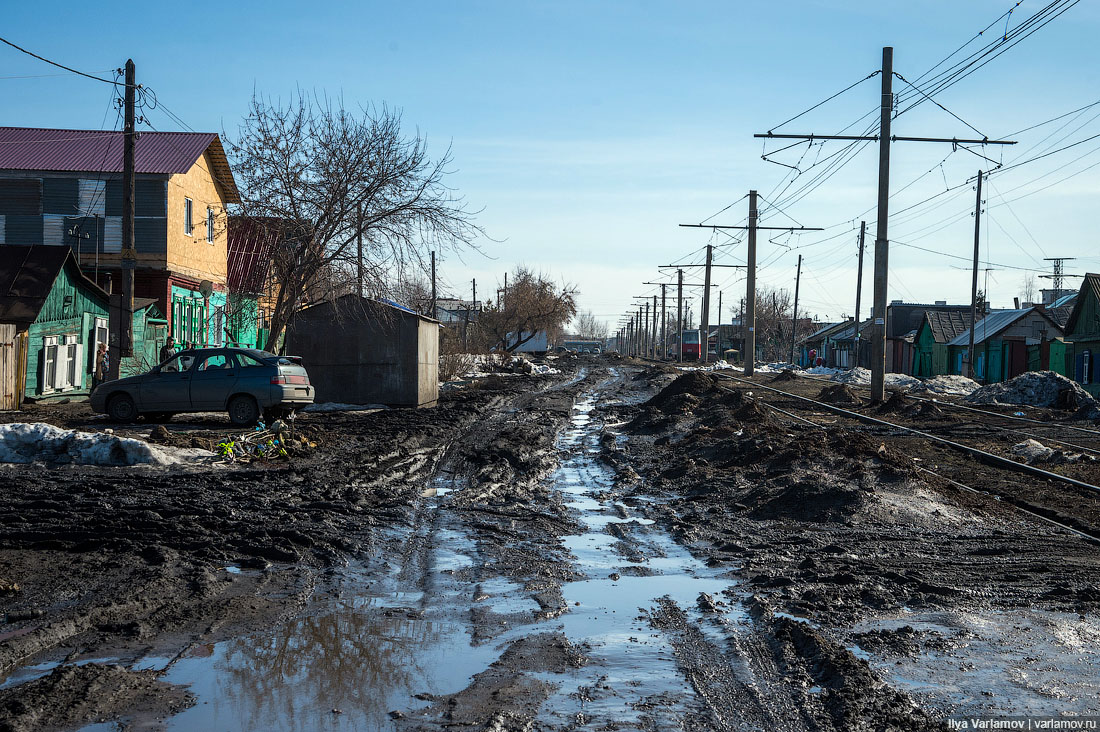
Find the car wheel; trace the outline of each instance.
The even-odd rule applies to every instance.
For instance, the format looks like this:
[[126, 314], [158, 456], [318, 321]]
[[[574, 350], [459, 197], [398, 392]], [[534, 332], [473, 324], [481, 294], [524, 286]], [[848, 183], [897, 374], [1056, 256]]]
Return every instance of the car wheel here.
[[247, 426], [255, 423], [260, 415], [260, 410], [254, 398], [248, 395], [237, 395], [231, 399], [228, 405], [228, 412], [231, 423], [238, 426]]
[[135, 420], [138, 415], [136, 405], [133, 399], [129, 394], [121, 393], [111, 397], [108, 403], [107, 408], [108, 415], [114, 422], [130, 422]]

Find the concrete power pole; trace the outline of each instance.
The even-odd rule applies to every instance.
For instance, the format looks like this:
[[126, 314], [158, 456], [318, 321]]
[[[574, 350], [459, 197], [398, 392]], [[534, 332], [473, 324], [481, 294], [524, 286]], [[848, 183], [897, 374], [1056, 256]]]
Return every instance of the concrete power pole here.
[[704, 364], [709, 361], [709, 328], [711, 276], [713, 247], [709, 243], [706, 248], [704, 286], [702, 302], [700, 348], [701, 352], [700, 357]]
[[756, 266], [757, 232], [757, 190], [749, 190], [749, 219], [747, 251], [747, 264], [746, 307], [743, 322], [745, 329], [745, 351], [743, 355], [744, 371], [745, 376], [752, 376], [754, 372], [755, 348], [755, 336]]
[[891, 142], [890, 137], [893, 104], [892, 83], [892, 47], [884, 47], [882, 58], [879, 148], [878, 193], [874, 269], [873, 319], [872, 324], [872, 360], [871, 397], [873, 401], [881, 402], [885, 400], [885, 365], [886, 354], [888, 257], [889, 253], [888, 228], [890, 155]]
[[721, 360], [723, 351], [722, 346], [722, 313], [723, 293], [719, 289], [718, 296], [717, 329], [716, 340], [716, 361]]
[[649, 348], [650, 312], [648, 298], [644, 304], [644, 326], [642, 338], [642, 343], [643, 357], [649, 357]]
[[651, 356], [655, 359], [657, 358], [658, 344], [658, 329], [657, 306], [657, 297], [655, 293], [652, 298], [653, 302], [652, 314], [653, 312], [652, 325], [651, 352]]
[[110, 360], [111, 378], [118, 378], [121, 357], [131, 357], [133, 353], [133, 342], [132, 323], [133, 319], [134, 277], [136, 265], [135, 236], [134, 232], [135, 220], [134, 173], [135, 161], [135, 106], [136, 74], [134, 61], [128, 59], [125, 66], [125, 93], [123, 171], [122, 181], [123, 202], [121, 261], [122, 271], [120, 321], [118, 329], [118, 351]]
[[667, 331], [667, 316], [666, 293], [666, 285], [662, 283], [661, 288], [661, 349], [660, 360], [667, 360], [667, 348], [668, 344]]
[[791, 348], [792, 364], [796, 364], [797, 360], [796, 347], [797, 321], [801, 266], [802, 262], [802, 255], [799, 255], [798, 260], [796, 279], [796, 285], [793, 309], [791, 343]]
[[865, 239], [866, 225], [866, 221], [861, 221], [860, 229], [856, 292], [855, 309], [854, 342], [854, 362], [850, 365], [854, 367], [859, 365], [860, 341], [860, 315], [862, 283], [863, 261]]
[[977, 310], [978, 267], [979, 263], [981, 198], [983, 172], [979, 169], [977, 179], [975, 213], [972, 285], [972, 299], [970, 311], [970, 329], [968, 341], [968, 377], [974, 380], [975, 374], [974, 366], [975, 358], [974, 352], [975, 330]]
[[678, 345], [677, 362], [683, 362], [683, 333], [684, 329], [683, 316], [683, 269], [677, 269], [677, 318], [678, 340]]

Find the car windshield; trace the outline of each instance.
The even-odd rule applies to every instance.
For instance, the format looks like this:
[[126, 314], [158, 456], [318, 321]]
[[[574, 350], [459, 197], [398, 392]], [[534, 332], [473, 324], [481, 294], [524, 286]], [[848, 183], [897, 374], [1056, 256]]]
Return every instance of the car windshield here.
[[168, 372], [181, 372], [189, 370], [193, 362], [194, 358], [192, 354], [180, 354], [173, 357], [161, 365], [159, 370], [163, 373]]

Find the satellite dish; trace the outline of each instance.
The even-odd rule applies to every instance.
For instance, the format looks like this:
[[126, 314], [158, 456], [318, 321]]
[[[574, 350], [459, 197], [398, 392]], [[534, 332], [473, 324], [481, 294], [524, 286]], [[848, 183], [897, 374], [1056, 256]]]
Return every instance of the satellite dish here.
[[209, 298], [213, 292], [214, 288], [213, 283], [208, 280], [202, 280], [199, 285], [199, 291], [203, 296], [205, 298]]

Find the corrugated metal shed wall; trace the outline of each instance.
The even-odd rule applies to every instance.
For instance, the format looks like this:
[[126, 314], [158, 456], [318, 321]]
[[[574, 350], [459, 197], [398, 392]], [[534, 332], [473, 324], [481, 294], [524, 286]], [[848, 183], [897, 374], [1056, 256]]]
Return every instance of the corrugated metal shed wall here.
[[0, 179], [0, 214], [12, 216], [36, 216], [42, 213], [41, 203], [42, 197], [42, 179], [30, 178], [14, 178], [12, 179]]

